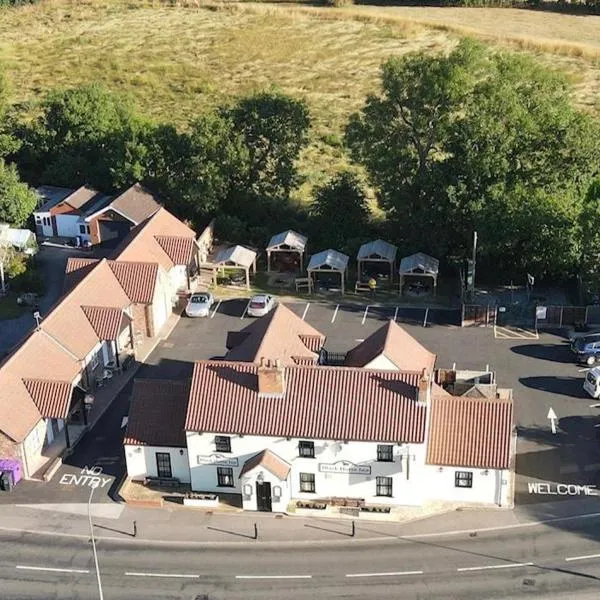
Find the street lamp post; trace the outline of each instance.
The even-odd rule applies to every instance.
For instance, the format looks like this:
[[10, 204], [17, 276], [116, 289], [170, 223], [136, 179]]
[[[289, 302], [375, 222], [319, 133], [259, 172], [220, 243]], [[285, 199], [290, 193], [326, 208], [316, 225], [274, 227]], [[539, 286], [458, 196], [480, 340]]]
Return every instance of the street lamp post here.
[[91, 490], [88, 502], [88, 517], [92, 543], [95, 566], [99, 596], [99, 600], [104, 600], [101, 580], [98, 561], [94, 532], [91, 514], [91, 504], [94, 491], [98, 485], [98, 483], [92, 480], [91, 485]]

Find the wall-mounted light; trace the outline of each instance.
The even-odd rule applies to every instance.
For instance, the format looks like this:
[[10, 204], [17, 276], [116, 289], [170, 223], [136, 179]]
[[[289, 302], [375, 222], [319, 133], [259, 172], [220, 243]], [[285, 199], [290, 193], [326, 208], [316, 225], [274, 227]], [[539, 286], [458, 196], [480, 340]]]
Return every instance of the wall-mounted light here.
[[486, 469], [481, 472], [481, 475], [486, 476], [489, 474], [489, 470]]
[[441, 472], [439, 473], [443, 472], [443, 467], [439, 467], [438, 470], [438, 472]]
[[257, 483], [261, 483], [262, 484], [264, 480], [264, 474], [261, 470], [257, 475], [256, 479]]
[[185, 450], [181, 449], [179, 451], [180, 456], [183, 456], [184, 455], [184, 451]]

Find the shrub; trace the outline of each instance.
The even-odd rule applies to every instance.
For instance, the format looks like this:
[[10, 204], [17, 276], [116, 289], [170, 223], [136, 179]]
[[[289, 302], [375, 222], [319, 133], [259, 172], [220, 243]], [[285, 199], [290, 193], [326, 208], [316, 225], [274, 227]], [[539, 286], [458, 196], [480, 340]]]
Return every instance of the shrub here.
[[324, 4], [327, 6], [338, 8], [344, 7], [346, 6], [350, 6], [354, 4], [354, 0], [324, 0]]

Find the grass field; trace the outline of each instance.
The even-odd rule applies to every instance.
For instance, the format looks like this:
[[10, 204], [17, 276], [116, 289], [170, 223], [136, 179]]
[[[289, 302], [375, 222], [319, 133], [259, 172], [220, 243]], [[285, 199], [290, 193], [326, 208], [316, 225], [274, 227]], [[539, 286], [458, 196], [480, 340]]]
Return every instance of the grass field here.
[[168, 7], [159, 2], [149, 3], [121, 0], [90, 0], [84, 1], [50, 0], [44, 4], [0, 12], [0, 61], [7, 67], [16, 101], [35, 100], [52, 86], [68, 86], [97, 79], [116, 91], [131, 93], [142, 111], [158, 119], [170, 120], [182, 124], [208, 106], [226, 102], [236, 96], [272, 86], [307, 100], [313, 117], [311, 145], [302, 160], [301, 168], [309, 181], [299, 193], [303, 197], [311, 186], [348, 161], [339, 145], [343, 126], [350, 112], [359, 108], [368, 92], [377, 91], [379, 64], [388, 57], [420, 49], [450, 49], [465, 32], [496, 43], [505, 44], [532, 53], [550, 65], [567, 70], [574, 78], [578, 102], [589, 110], [599, 110], [598, 95], [600, 88], [600, 17], [575, 17], [545, 13], [530, 13], [493, 9], [453, 9], [353, 7], [341, 10], [284, 5], [232, 4], [209, 8], [195, 5]]

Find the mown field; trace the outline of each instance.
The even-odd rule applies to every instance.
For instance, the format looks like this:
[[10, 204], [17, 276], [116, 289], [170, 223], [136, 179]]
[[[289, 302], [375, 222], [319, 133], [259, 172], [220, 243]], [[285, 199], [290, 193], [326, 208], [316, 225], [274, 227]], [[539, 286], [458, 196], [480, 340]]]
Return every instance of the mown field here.
[[301, 166], [308, 182], [298, 194], [304, 197], [311, 186], [348, 161], [339, 145], [347, 115], [361, 106], [367, 93], [377, 91], [379, 66], [387, 57], [421, 49], [434, 50], [451, 48], [462, 34], [472, 34], [492, 43], [531, 53], [550, 66], [568, 71], [574, 79], [578, 104], [588, 110], [600, 112], [600, 17], [586, 17], [497, 9], [454, 9], [353, 7], [337, 9], [283, 5], [236, 3], [206, 6], [196, 2], [183, 2], [177, 7], [156, 1], [96, 0], [79, 1], [51, 0], [40, 5], [0, 11], [0, 60], [7, 68], [16, 102], [34, 101], [52, 86], [67, 86], [97, 80], [114, 90], [131, 93], [140, 109], [158, 120], [174, 121], [181, 125], [207, 107], [226, 102], [238, 95], [272, 86], [307, 100], [313, 117], [311, 145], [303, 157]]

